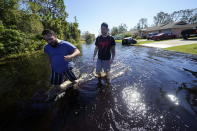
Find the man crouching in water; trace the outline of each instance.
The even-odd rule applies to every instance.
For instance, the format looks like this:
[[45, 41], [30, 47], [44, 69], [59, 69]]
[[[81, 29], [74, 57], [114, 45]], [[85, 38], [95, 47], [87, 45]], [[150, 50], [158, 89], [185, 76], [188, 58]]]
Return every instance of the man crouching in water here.
[[[48, 55], [49, 58], [52, 71], [51, 76], [51, 82], [52, 88], [59, 88], [60, 90], [60, 85], [64, 82], [65, 78], [69, 80], [74, 84], [78, 83], [77, 82], [77, 79], [73, 72], [72, 71], [72, 67], [69, 66], [69, 64], [72, 60], [72, 59], [80, 54], [80, 52], [75, 46], [68, 42], [63, 40], [59, 40], [53, 30], [44, 30], [42, 33], [44, 39], [47, 43], [44, 48], [44, 52]], [[50, 95], [54, 95], [49, 92], [49, 95], [48, 97], [52, 97]]]
[[[93, 55], [93, 62], [98, 51], [98, 57], [96, 65], [96, 74], [98, 78], [99, 83], [97, 84], [101, 84], [101, 76], [102, 68], [106, 76], [106, 80], [107, 84], [110, 84], [110, 76], [109, 78], [110, 67], [114, 60], [115, 54], [115, 43], [116, 45], [114, 38], [111, 36], [109, 34], [108, 24], [106, 23], [102, 23], [101, 26], [101, 35], [96, 38], [94, 54]], [[112, 58], [111, 56], [112, 53]]]

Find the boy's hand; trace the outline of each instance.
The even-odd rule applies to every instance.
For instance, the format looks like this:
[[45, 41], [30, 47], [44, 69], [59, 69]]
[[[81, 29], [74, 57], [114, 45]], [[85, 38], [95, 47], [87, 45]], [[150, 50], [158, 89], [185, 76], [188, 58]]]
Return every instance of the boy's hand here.
[[71, 60], [72, 58], [72, 56], [70, 55], [64, 56], [64, 59], [67, 60]]

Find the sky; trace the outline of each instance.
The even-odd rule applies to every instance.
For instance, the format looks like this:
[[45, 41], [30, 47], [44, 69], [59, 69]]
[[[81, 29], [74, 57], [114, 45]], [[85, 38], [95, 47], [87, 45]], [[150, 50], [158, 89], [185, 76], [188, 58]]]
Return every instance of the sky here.
[[79, 28], [83, 34], [84, 31], [90, 31], [88, 32], [93, 33], [97, 36], [100, 32], [100, 26], [102, 22], [107, 22], [110, 28], [115, 27], [113, 26], [118, 26], [122, 23], [126, 24], [128, 28], [129, 29], [130, 29], [137, 25], [139, 19], [143, 18], [147, 18], [148, 20], [148, 24], [149, 26], [153, 24], [153, 18], [158, 12], [162, 11], [166, 13], [172, 13], [173, 11], [177, 11], [179, 10], [197, 8], [197, 0], [64, 0], [64, 2], [66, 6], [66, 11], [69, 15], [67, 19], [67, 21], [72, 22], [74, 22], [74, 16], [76, 16], [79, 24]]

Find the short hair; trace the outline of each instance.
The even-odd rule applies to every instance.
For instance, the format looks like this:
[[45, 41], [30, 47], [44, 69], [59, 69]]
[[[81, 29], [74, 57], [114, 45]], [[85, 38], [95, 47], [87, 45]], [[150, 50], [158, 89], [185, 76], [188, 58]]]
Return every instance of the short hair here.
[[49, 29], [45, 29], [42, 33], [43, 37], [45, 35], [52, 35], [56, 36], [55, 32], [54, 31]]
[[101, 25], [101, 27], [105, 27], [108, 28], [108, 24], [105, 22], [104, 21]]

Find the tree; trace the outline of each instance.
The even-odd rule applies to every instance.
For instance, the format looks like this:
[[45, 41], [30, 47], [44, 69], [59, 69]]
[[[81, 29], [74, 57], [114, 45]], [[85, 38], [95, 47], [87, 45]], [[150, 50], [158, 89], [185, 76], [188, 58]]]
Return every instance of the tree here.
[[[20, 21], [18, 27], [21, 31], [29, 33], [35, 33], [35, 34], [39, 32], [42, 32], [44, 28], [44, 27], [41, 21], [40, 22], [40, 17], [34, 14], [29, 14], [31, 15], [27, 14], [23, 14], [25, 15], [21, 16], [23, 20]], [[23, 21], [24, 20], [26, 21]]]
[[147, 19], [145, 18], [141, 18], [137, 24], [136, 28], [139, 29], [143, 29], [147, 27], [148, 27]]
[[11, 54], [15, 54], [25, 52], [33, 51], [42, 49], [44, 45], [44, 41], [40, 39], [42, 38], [40, 33], [45, 29], [50, 29], [55, 31], [60, 39], [65, 39], [71, 42], [77, 46], [80, 39], [80, 31], [78, 27], [77, 17], [74, 18], [74, 22], [66, 22], [66, 18], [68, 14], [65, 11], [65, 6], [63, 0], [27, 0], [0, 0], [0, 57], [2, 57]]
[[25, 8], [30, 12], [34, 13], [38, 13], [44, 20], [55, 19], [55, 18], [59, 18], [63, 20], [65, 20], [65, 19], [68, 15], [65, 11], [65, 9], [64, 0], [28, 0], [30, 1], [26, 1], [28, 6], [28, 8]]
[[84, 32], [83, 36], [86, 42], [86, 43], [90, 44], [91, 43], [95, 40], [95, 35], [90, 33], [87, 31], [85, 32]]
[[127, 28], [129, 28], [125, 25], [127, 24], [122, 24], [124, 23], [120, 24], [117, 28], [116, 26], [111, 29], [111, 35], [114, 36], [118, 35], [119, 34], [127, 32]]
[[161, 12], [159, 12], [159, 14], [158, 12], [156, 16], [154, 16], [154, 25], [157, 26], [164, 24], [168, 24], [168, 23], [172, 22], [171, 16], [167, 13]]
[[190, 22], [192, 23], [190, 24], [197, 23], [197, 13], [195, 13], [193, 17], [192, 17]]
[[0, 41], [2, 45], [1, 46], [5, 49], [1, 52], [0, 56], [6, 55], [9, 54], [13, 54], [21, 52], [24, 48], [23, 41], [23, 37], [24, 39], [25, 34], [19, 31], [11, 29], [5, 29], [1, 30], [0, 34], [1, 38], [0, 36]]
[[76, 42], [79, 42], [80, 38], [80, 30], [78, 28], [78, 23], [74, 22], [75, 23], [71, 23], [69, 24], [70, 30], [69, 28], [70, 35], [70, 39], [76, 40]]
[[113, 27], [111, 30], [111, 35], [114, 36], [118, 34], [119, 34], [119, 32], [118, 27]]
[[187, 23], [191, 23], [189, 24], [196, 23], [197, 21], [197, 8], [193, 9], [189, 9], [177, 11], [175, 11], [171, 14], [171, 18], [174, 22], [183, 21]]
[[119, 33], [123, 33], [126, 32], [128, 27], [127, 28], [126, 24], [122, 24], [118, 26], [118, 31]]

